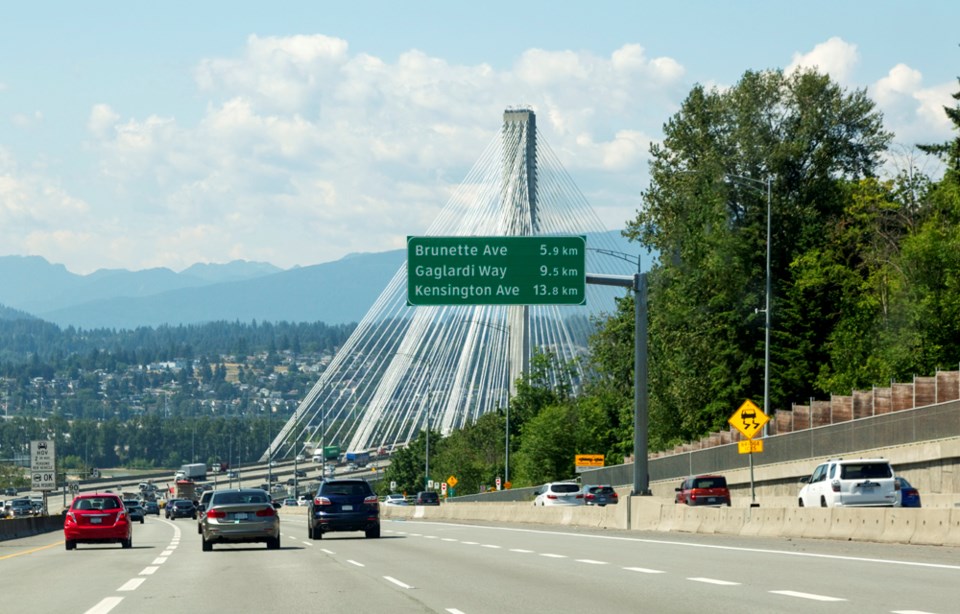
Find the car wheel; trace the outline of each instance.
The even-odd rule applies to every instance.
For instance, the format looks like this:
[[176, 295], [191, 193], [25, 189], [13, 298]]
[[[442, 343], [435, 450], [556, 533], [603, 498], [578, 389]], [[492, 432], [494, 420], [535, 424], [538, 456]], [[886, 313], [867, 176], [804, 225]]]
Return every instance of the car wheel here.
[[124, 549], [128, 549], [132, 548], [132, 537], [121, 541], [122, 548]]
[[278, 536], [274, 538], [269, 538], [267, 541], [267, 549], [276, 550], [280, 549], [280, 537]]
[[802, 498], [798, 500], [799, 502], [799, 507], [804, 507], [804, 503]]
[[366, 538], [380, 538], [380, 526], [378, 525], [372, 528], [366, 529], [365, 534]]
[[144, 518], [140, 518], [140, 524], [144, 524]]
[[203, 538], [202, 542], [202, 551], [207, 552], [212, 551], [213, 547], [213, 543]]
[[65, 543], [65, 549], [69, 551], [70, 550], [74, 550], [76, 547], [76, 541], [74, 540], [66, 540]]
[[202, 535], [202, 527], [198, 524], [197, 530], [198, 534]]
[[821, 497], [821, 507], [827, 507], [827, 503], [825, 497]]

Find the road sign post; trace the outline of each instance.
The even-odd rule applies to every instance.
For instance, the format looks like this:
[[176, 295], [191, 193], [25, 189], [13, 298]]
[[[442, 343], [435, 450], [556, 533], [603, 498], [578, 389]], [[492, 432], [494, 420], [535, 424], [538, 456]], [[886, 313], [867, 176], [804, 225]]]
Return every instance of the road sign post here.
[[416, 306], [461, 305], [585, 305], [585, 236], [485, 237], [411, 237], [407, 241], [408, 304]]
[[769, 417], [754, 403], [747, 398], [728, 420], [729, 424], [739, 431], [747, 439], [738, 443], [738, 452], [742, 454], [749, 454], [751, 497], [751, 507], [756, 507], [754, 476], [754, 464], [753, 453], [758, 452], [763, 452], [762, 439], [754, 442], [753, 438], [762, 431], [763, 426], [769, 421]]

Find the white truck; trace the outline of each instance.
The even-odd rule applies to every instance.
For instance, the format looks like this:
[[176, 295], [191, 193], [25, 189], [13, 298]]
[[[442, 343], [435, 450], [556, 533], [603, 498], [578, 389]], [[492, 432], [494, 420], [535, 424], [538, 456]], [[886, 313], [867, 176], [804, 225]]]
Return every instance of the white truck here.
[[207, 467], [205, 463], [193, 463], [182, 465], [180, 469], [177, 473], [177, 479], [187, 479], [197, 481], [201, 481], [206, 479]]

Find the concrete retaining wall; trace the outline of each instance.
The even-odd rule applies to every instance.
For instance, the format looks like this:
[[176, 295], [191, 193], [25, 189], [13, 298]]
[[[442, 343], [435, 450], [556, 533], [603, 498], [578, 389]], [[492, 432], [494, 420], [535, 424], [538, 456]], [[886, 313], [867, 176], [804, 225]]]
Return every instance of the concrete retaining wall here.
[[405, 506], [382, 506], [381, 513], [384, 518], [528, 523], [624, 530], [720, 534], [769, 537], [815, 538], [913, 544], [960, 546], [960, 509], [866, 508], [813, 508], [687, 507], [662, 498], [650, 497], [623, 497], [619, 505], [602, 507], [533, 507], [530, 503], [510, 502], [445, 503], [437, 507]]
[[64, 515], [55, 515], [53, 516], [41, 516], [25, 518], [7, 519], [0, 521], [0, 541], [12, 539], [16, 539], [40, 534], [62, 530], [64, 525]]

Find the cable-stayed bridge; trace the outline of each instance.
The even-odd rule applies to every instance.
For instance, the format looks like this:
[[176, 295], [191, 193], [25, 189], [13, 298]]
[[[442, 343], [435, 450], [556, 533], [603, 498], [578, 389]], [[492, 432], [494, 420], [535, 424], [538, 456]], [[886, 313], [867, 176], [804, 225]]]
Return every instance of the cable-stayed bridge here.
[[[594, 327], [590, 316], [614, 310], [614, 297], [623, 295], [622, 289], [586, 285], [586, 305], [491, 305], [409, 306], [407, 300], [407, 271], [403, 264], [260, 459], [296, 456], [307, 445], [337, 445], [346, 450], [366, 450], [404, 446], [428, 427], [446, 434], [470, 423], [487, 412], [506, 407], [517, 378], [526, 371], [533, 351], [551, 352], [563, 363], [582, 357]], [[633, 274], [635, 266], [601, 252], [617, 251], [617, 245], [537, 130], [535, 114], [531, 109], [506, 110], [499, 135], [493, 139], [424, 236], [448, 237], [588, 235], [586, 267], [593, 274]], [[570, 384], [576, 391], [583, 377], [582, 365], [575, 367]]]

